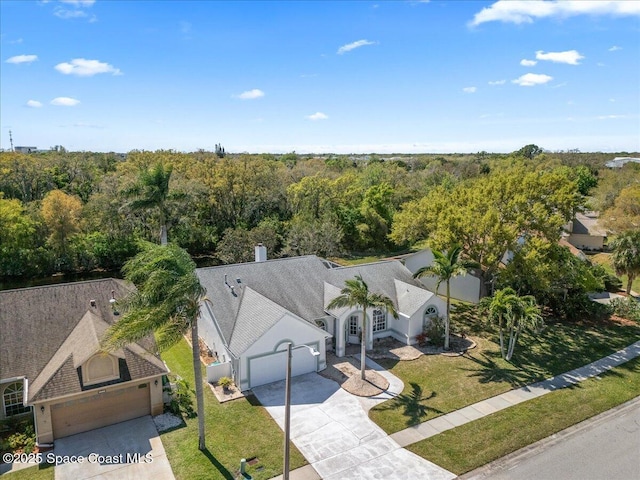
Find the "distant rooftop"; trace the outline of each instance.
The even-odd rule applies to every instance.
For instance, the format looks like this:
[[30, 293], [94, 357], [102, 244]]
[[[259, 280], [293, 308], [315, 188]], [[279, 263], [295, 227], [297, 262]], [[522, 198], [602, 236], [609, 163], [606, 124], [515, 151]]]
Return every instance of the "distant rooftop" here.
[[623, 167], [626, 163], [632, 162], [636, 163], [640, 163], [640, 158], [630, 157], [617, 157], [612, 160], [606, 163], [605, 166], [609, 168], [619, 168]]

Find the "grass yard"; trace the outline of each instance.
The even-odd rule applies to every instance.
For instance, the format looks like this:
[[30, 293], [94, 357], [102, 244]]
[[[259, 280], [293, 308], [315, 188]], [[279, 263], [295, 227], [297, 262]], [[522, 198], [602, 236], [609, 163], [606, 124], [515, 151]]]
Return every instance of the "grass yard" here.
[[[589, 256], [590, 260], [595, 263], [602, 265], [606, 269], [609, 274], [615, 275], [615, 272], [611, 264], [610, 255], [609, 253], [600, 253], [593, 255]], [[632, 290], [636, 292], [640, 293], [640, 276], [632, 281]], [[618, 276], [623, 283], [623, 289], [626, 289], [628, 279], [627, 275]]]
[[[239, 468], [241, 458], [249, 459], [256, 457], [259, 462], [246, 470], [255, 479], [268, 479], [282, 473], [283, 459], [283, 442], [284, 434], [265, 409], [259, 406], [255, 397], [243, 398], [220, 404], [209, 388], [205, 384], [205, 411], [207, 452], [198, 451], [198, 418], [186, 419], [186, 427], [163, 433], [161, 438], [174, 473], [178, 480], [211, 479], [234, 479]], [[179, 344], [162, 354], [163, 358], [172, 372], [186, 379], [193, 386], [193, 371], [191, 349], [183, 339]], [[292, 470], [306, 464], [305, 459], [292, 443], [290, 465]]]
[[392, 433], [523, 385], [529, 384], [587, 364], [627, 346], [640, 338], [640, 325], [634, 324], [624, 325], [609, 321], [598, 323], [568, 324], [558, 322], [549, 324], [540, 335], [522, 335], [511, 363], [502, 360], [497, 344], [482, 337], [473, 337], [478, 346], [463, 356], [449, 357], [438, 355], [424, 356], [412, 361], [379, 360], [379, 363], [404, 381], [405, 387], [401, 395], [370, 410], [370, 418], [388, 433]]
[[636, 358], [597, 377], [584, 381], [573, 387], [559, 390], [509, 408], [406, 447], [411, 451], [458, 475], [463, 474], [589, 418], [612, 408], [638, 396], [640, 389], [640, 359]]
[[54, 480], [54, 465], [50, 464], [44, 464], [40, 465], [27, 468], [14, 472], [2, 475], [2, 479], [13, 480]]

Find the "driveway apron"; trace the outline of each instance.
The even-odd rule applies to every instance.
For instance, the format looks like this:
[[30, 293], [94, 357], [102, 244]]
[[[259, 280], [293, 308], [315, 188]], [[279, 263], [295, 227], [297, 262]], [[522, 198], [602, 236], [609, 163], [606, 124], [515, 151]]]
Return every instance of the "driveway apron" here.
[[55, 480], [82, 480], [87, 479], [124, 480], [151, 479], [174, 480], [174, 476], [164, 450], [161, 440], [151, 417], [147, 416], [56, 440], [53, 453], [60, 462], [56, 461], [55, 472]]
[[[402, 448], [379, 427], [369, 419], [366, 411], [374, 402], [365, 402], [340, 388], [338, 384], [315, 373], [310, 373], [292, 378], [291, 389], [291, 440], [324, 480], [382, 479], [389, 480], [405, 480], [411, 478], [446, 480], [455, 478], [454, 474]], [[284, 411], [285, 383], [281, 381], [251, 389], [279, 426], [284, 429]], [[378, 402], [385, 400], [381, 397]]]

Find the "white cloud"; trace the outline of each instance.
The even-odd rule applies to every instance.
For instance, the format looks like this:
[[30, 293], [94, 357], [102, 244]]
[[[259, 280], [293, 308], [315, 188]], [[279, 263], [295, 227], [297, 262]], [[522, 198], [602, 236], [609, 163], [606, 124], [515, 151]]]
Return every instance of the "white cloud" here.
[[374, 42], [363, 39], [364, 40], [359, 40], [342, 46], [338, 49], [337, 54], [341, 55], [357, 48], [358, 48], [369, 45], [373, 45], [377, 42]]
[[537, 61], [535, 60], [522, 59], [520, 62], [520, 65], [525, 66], [533, 66], [537, 64]]
[[7, 62], [5, 63], [17, 64], [26, 63], [30, 63], [37, 60], [38, 59], [38, 55], [18, 55], [16, 56], [11, 57], [5, 61]]
[[325, 120], [329, 118], [327, 115], [321, 112], [317, 112], [313, 114], [305, 117], [308, 119], [314, 121], [321, 120]]
[[60, 0], [61, 3], [69, 4], [78, 7], [88, 7], [92, 6], [95, 2], [95, 0]]
[[43, 106], [44, 105], [40, 102], [35, 100], [31, 100], [31, 99], [27, 101], [26, 106], [30, 107], [31, 108], [39, 108]]
[[492, 86], [503, 85], [506, 83], [506, 80], [502, 79], [504, 80], [490, 81], [487, 83]]
[[490, 6], [484, 8], [479, 12], [475, 14], [473, 20], [469, 22], [469, 26], [476, 26], [488, 22], [496, 21], [519, 24], [526, 23], [532, 23], [536, 20], [544, 18], [564, 18], [581, 15], [589, 15], [596, 16], [600, 15], [623, 16], [640, 16], [640, 2], [632, 1], [596, 1], [536, 0], [499, 0]]
[[614, 114], [610, 115], [603, 115], [596, 117], [599, 120], [604, 120], [619, 119], [623, 119], [629, 117], [626, 115], [617, 115]]
[[612, 47], [607, 50], [611, 52], [622, 50], [622, 47], [615, 45], [613, 46]]
[[55, 66], [55, 69], [61, 73], [68, 75], [70, 74], [80, 76], [91, 76], [103, 73], [110, 73], [113, 75], [122, 75], [122, 72], [118, 69], [107, 63], [96, 60], [89, 60], [82, 58], [72, 59], [71, 62], [64, 62]]
[[477, 87], [473, 86], [469, 87], [467, 87], [463, 88], [463, 92], [466, 93], [475, 93], [477, 91]]
[[512, 80], [512, 82], [521, 86], [532, 86], [544, 84], [552, 80], [553, 77], [543, 74], [538, 74], [528, 73], [519, 77], [518, 79]]
[[568, 50], [570, 51], [558, 52], [549, 52], [545, 53], [542, 51], [536, 51], [536, 59], [540, 60], [549, 61], [556, 63], [563, 63], [573, 65], [579, 65], [579, 61], [585, 57], [575, 50]]
[[265, 94], [262, 90], [258, 89], [251, 89], [253, 90], [246, 91], [238, 95], [235, 96], [238, 98], [244, 100], [248, 100], [257, 99], [265, 96]]
[[72, 10], [64, 9], [57, 6], [54, 11], [54, 15], [62, 19], [67, 19], [87, 17], [87, 13], [81, 10]]
[[79, 105], [80, 101], [76, 99], [68, 97], [57, 97], [50, 101], [51, 105], [60, 106], [70, 106], [68, 107]]
[[21, 44], [23, 43], [23, 39], [22, 38], [18, 38], [18, 39], [10, 41], [9, 43], [12, 44]]

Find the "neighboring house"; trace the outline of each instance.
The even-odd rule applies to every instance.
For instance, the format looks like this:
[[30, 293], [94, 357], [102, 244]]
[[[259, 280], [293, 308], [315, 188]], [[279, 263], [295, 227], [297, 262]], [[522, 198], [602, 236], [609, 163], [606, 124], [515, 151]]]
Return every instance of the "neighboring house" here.
[[38, 444], [50, 444], [56, 439], [149, 414], [162, 414], [162, 376], [167, 373], [167, 368], [157, 354], [154, 339], [150, 337], [109, 354], [101, 352], [100, 340], [104, 332], [118, 317], [110, 300], [124, 297], [133, 288], [119, 279], [100, 280], [0, 291], [0, 420], [23, 414], [33, 414]]
[[[451, 297], [455, 299], [473, 303], [478, 303], [481, 295], [481, 280], [472, 269], [464, 275], [453, 277], [450, 282], [450, 291]], [[423, 267], [432, 265], [435, 258], [431, 250], [427, 248], [411, 254], [399, 257], [409, 271], [413, 274]], [[436, 276], [424, 276], [418, 280], [428, 289], [432, 291], [436, 291], [438, 280]], [[442, 282], [438, 290], [439, 295], [446, 295], [446, 283]]]
[[265, 247], [257, 247], [256, 262], [196, 269], [197, 274], [211, 301], [204, 304], [199, 322], [200, 335], [222, 364], [228, 364], [237, 385], [243, 390], [283, 379], [286, 367], [285, 344], [290, 341], [294, 346], [305, 344], [321, 352], [319, 356], [311, 356], [306, 348], [293, 351], [292, 374], [296, 375], [325, 369], [327, 348], [334, 349], [337, 356], [344, 356], [347, 344], [359, 344], [362, 325], [362, 309], [348, 308], [328, 310], [327, 305], [339, 295], [347, 280], [361, 274], [370, 291], [388, 296], [396, 306], [400, 317], [397, 321], [385, 311], [368, 310], [369, 343], [366, 348], [372, 348], [374, 339], [391, 336], [406, 344], [416, 343], [415, 338], [434, 316], [443, 315], [446, 307], [444, 301], [414, 280], [410, 271], [400, 261], [388, 261], [356, 266], [342, 267], [313, 255], [272, 260], [266, 261]]
[[609, 168], [621, 168], [626, 164], [631, 162], [634, 163], [640, 163], [640, 158], [630, 157], [615, 157], [613, 160], [606, 162], [605, 166]]
[[599, 214], [596, 212], [587, 212], [583, 213], [577, 213], [574, 219], [565, 226], [567, 234], [566, 239], [572, 245], [582, 250], [595, 250], [599, 251], [603, 250], [606, 245], [607, 236], [605, 230], [598, 226], [598, 218]]
[[34, 153], [38, 151], [38, 147], [28, 146], [16, 146], [14, 149], [15, 152], [28, 154], [29, 153]]

